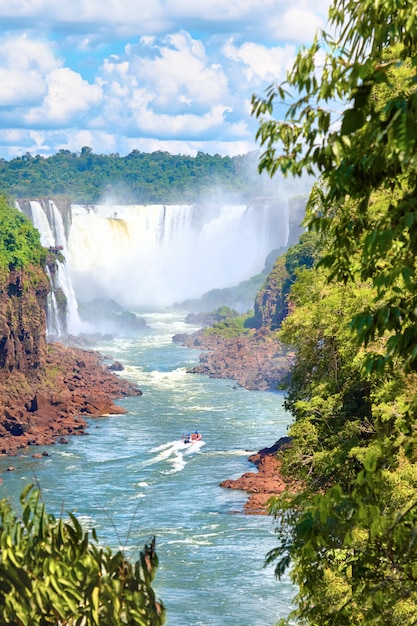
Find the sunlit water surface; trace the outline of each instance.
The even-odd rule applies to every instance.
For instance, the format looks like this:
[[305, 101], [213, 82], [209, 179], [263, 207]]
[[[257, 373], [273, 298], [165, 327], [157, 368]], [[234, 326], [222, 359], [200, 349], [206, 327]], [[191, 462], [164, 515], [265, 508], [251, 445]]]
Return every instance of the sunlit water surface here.
[[[45, 448], [51, 456], [34, 460], [32, 448], [23, 456], [0, 460], [3, 482], [1, 493], [16, 502], [24, 484], [38, 480], [49, 512], [60, 515], [62, 511], [73, 511], [85, 528], [96, 527], [100, 540], [115, 548], [123, 547], [131, 560], [136, 560], [139, 551], [155, 534], [160, 565], [154, 587], [165, 605], [168, 626], [271, 626], [288, 613], [294, 589], [288, 580], [275, 580], [272, 567], [264, 568], [265, 554], [277, 544], [272, 517], [242, 515], [242, 509], [247, 496], [244, 492], [223, 489], [218, 485], [223, 479], [239, 477], [243, 472], [257, 470], [247, 459], [250, 454], [286, 435], [289, 416], [283, 409], [283, 394], [249, 391], [235, 387], [234, 382], [185, 373], [198, 359], [198, 352], [174, 344], [171, 337], [178, 332], [191, 332], [193, 328], [183, 323], [183, 315], [161, 312], [144, 314], [152, 330], [148, 335], [133, 339], [116, 339], [97, 346], [102, 353], [122, 362], [125, 368], [121, 375], [139, 386], [144, 395], [116, 401], [129, 411], [126, 415], [90, 419], [88, 435], [69, 438], [68, 444]], [[194, 446], [184, 446], [180, 436], [196, 429], [203, 434], [203, 440]], [[5, 471], [10, 464], [16, 471]]]

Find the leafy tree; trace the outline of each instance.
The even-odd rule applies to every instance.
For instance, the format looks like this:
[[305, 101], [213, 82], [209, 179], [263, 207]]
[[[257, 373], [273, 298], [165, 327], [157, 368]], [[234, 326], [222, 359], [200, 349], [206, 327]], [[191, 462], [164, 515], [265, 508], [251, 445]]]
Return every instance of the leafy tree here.
[[39, 232], [34, 228], [29, 219], [17, 210], [9, 205], [6, 199], [0, 196], [0, 267], [4, 269], [21, 269], [31, 264], [38, 265], [43, 265], [46, 260], [46, 250], [41, 246]]
[[[417, 237], [416, 201], [417, 193], [417, 6], [408, 0], [334, 0], [329, 12], [329, 31], [317, 35], [310, 47], [300, 50], [284, 84], [269, 86], [265, 98], [253, 97], [253, 112], [260, 120], [258, 139], [264, 148], [259, 167], [273, 175], [277, 171], [298, 176], [305, 172], [319, 176], [308, 202], [306, 226], [321, 233], [323, 248], [318, 270], [310, 270], [309, 279], [302, 273], [291, 295], [299, 308], [284, 325], [284, 335], [299, 351], [287, 402], [294, 415], [293, 447], [284, 458], [284, 470], [302, 482], [296, 495], [288, 493], [270, 503], [278, 522], [279, 545], [267, 558], [276, 562], [278, 576], [292, 563], [292, 578], [300, 586], [294, 616], [300, 624], [340, 625], [349, 624], [386, 625], [417, 624], [416, 465], [417, 274], [416, 269]], [[277, 103], [287, 105], [286, 119], [279, 121], [272, 117]]]
[[412, 624], [410, 616], [417, 614], [416, 569], [417, 550], [415, 529], [417, 498], [415, 483], [417, 475], [413, 437], [415, 422], [411, 400], [417, 393], [416, 375], [405, 371], [398, 359], [392, 371], [368, 371], [365, 367], [367, 352], [375, 347], [359, 348], [349, 326], [354, 312], [374, 296], [370, 284], [329, 282], [326, 270], [314, 268], [300, 271], [290, 294], [293, 311], [283, 323], [280, 338], [296, 348], [296, 361], [285, 404], [296, 418], [289, 430], [293, 446], [281, 454], [283, 474], [299, 483], [296, 491], [271, 500], [271, 509], [278, 521], [279, 546], [268, 555], [268, 561], [277, 561], [276, 571], [279, 577], [292, 562], [292, 578], [299, 586], [298, 605], [293, 616], [302, 624]]
[[358, 624], [385, 626], [412, 625], [417, 623], [417, 585], [415, 531], [417, 520], [417, 503], [415, 497], [416, 466], [406, 461], [397, 471], [377, 470], [375, 457], [368, 453], [363, 468], [352, 483], [350, 491], [346, 492], [337, 484], [323, 494], [311, 494], [309, 498], [303, 493], [287, 499], [281, 497], [275, 510], [279, 518], [278, 534], [280, 545], [268, 555], [268, 562], [278, 559], [276, 573], [280, 576], [293, 560], [292, 578], [298, 586], [297, 606], [288, 620], [281, 620], [279, 624], [311, 624], [319, 626], [349, 626]]
[[[300, 50], [285, 84], [269, 86], [266, 98], [253, 97], [253, 112], [261, 119], [257, 137], [264, 149], [259, 166], [273, 175], [279, 168], [283, 173], [299, 176], [305, 171], [321, 176], [321, 182], [310, 196], [307, 225], [323, 232], [333, 240], [323, 263], [330, 267], [333, 275], [346, 280], [356, 273], [363, 279], [370, 278], [377, 289], [374, 303], [355, 318], [355, 328], [364, 342], [390, 329], [394, 331], [384, 361], [399, 353], [412, 367], [417, 367], [416, 269], [417, 235], [415, 204], [417, 181], [417, 53], [417, 16], [415, 4], [407, 0], [335, 0], [329, 11], [329, 24], [336, 34], [322, 33], [309, 48]], [[274, 105], [281, 99], [287, 104], [293, 94], [295, 100], [289, 105], [284, 122], [272, 119]], [[374, 198], [376, 190], [384, 194], [385, 201], [375, 211]], [[376, 360], [374, 366], [383, 365], [382, 360]]]
[[132, 566], [121, 551], [114, 553], [108, 548], [99, 545], [94, 529], [91, 539], [71, 513], [67, 522], [47, 513], [38, 490], [29, 485], [21, 494], [22, 516], [16, 515], [7, 499], [0, 502], [0, 623], [12, 626], [44, 626], [48, 624], [72, 626], [119, 626], [123, 625], [158, 626], [164, 623], [164, 609], [162, 604], [156, 600], [151, 586], [158, 563], [154, 548], [154, 540], [141, 551], [139, 561]]

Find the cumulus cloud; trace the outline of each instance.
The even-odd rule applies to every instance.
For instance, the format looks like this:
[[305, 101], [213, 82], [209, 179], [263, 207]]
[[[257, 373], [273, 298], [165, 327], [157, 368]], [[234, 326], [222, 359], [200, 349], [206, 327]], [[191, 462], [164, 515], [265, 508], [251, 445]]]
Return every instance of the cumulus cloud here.
[[57, 68], [45, 75], [45, 82], [47, 86], [47, 92], [40, 106], [32, 108], [25, 116], [25, 119], [28, 124], [33, 124], [37, 125], [41, 123], [52, 126], [58, 124], [66, 126], [77, 116], [99, 102], [101, 98], [101, 88], [96, 85], [91, 85], [86, 81], [77, 73], [68, 68]]
[[52, 46], [48, 44], [30, 39], [27, 35], [23, 34], [16, 38], [8, 36], [0, 40], [0, 106], [10, 106], [21, 107], [42, 98], [46, 92], [46, 87], [44, 79], [46, 74], [60, 65], [61, 61], [55, 57]]
[[242, 65], [242, 70], [249, 83], [257, 77], [263, 81], [274, 80], [283, 80], [287, 70], [291, 67], [295, 54], [295, 47], [291, 45], [286, 45], [283, 47], [276, 46], [271, 48], [256, 43], [250, 42], [245, 43], [240, 46], [235, 46], [231, 37], [223, 47], [223, 52], [226, 57]]
[[227, 78], [220, 64], [211, 62], [207, 57], [204, 45], [185, 32], [180, 32], [166, 36], [160, 44], [143, 39], [138, 47], [129, 47], [129, 55], [130, 59], [129, 70], [139, 83], [150, 85], [152, 92], [153, 106], [162, 110], [179, 108], [182, 112], [187, 106], [201, 107], [205, 110], [214, 104], [220, 102], [227, 96]]
[[320, 12], [319, 7], [314, 5], [309, 8], [305, 3], [301, 3], [285, 7], [287, 8], [281, 13], [273, 15], [270, 22], [269, 28], [272, 35], [278, 40], [283, 40], [307, 43], [312, 39], [316, 31], [324, 26], [325, 20], [326, 12]]
[[[294, 26], [284, 38], [294, 37], [294, 40], [301, 41], [307, 27], [317, 23], [316, 15], [326, 16], [328, 0], [293, 0], [289, 13], [287, 0], [242, 0], [198, 0], [151, 0], [147, 2], [134, 0], [62, 0], [3, 0], [0, 4], [0, 19], [17, 27], [30, 28], [30, 21], [35, 29], [58, 23], [61, 34], [91, 33], [91, 40], [111, 41], [122, 35], [130, 37], [136, 34], [160, 34], [181, 29], [193, 32], [196, 28], [201, 32], [227, 32], [256, 38], [266, 34], [272, 35], [271, 24], [288, 11], [287, 22]], [[298, 35], [296, 25], [290, 18], [291, 11], [301, 19], [298, 23]]]
[[154, 38], [142, 38], [138, 45], [128, 45], [124, 56], [106, 59], [101, 69], [99, 83], [104, 95], [103, 115], [95, 121], [97, 126], [112, 121], [125, 127], [125, 132], [129, 135], [141, 132], [146, 136], [153, 134], [157, 137], [188, 136], [205, 134], [214, 128], [218, 129], [225, 121], [225, 113], [231, 110], [227, 76], [219, 63], [213, 63], [208, 57], [202, 43], [192, 38], [188, 33], [180, 32], [168, 36], [159, 41]]
[[287, 0], [204, 0], [154, 0], [147, 2], [127, 0], [3, 0], [0, 4], [0, 128], [0, 156], [12, 157], [30, 150], [45, 154], [52, 153], [62, 148], [77, 151], [84, 145], [90, 145], [94, 151], [127, 153], [135, 148], [145, 150], [164, 149], [193, 154], [199, 150], [234, 155], [255, 148], [256, 119], [251, 118], [251, 93], [259, 93], [273, 80], [282, 80], [294, 57], [297, 44], [309, 42], [316, 27], [322, 25], [329, 0], [295, 0], [289, 5]]

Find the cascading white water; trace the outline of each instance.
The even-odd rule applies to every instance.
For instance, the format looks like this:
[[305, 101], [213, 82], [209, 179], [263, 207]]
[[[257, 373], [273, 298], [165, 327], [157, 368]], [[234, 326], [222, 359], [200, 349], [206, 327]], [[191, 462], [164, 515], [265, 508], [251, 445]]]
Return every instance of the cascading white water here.
[[[51, 289], [48, 294], [47, 299], [47, 337], [59, 337], [65, 334], [62, 326], [59, 309], [54, 289]], [[49, 267], [46, 267], [46, 272], [50, 283], [53, 287], [53, 278], [50, 271]]]
[[234, 286], [260, 272], [270, 251], [286, 244], [288, 233], [288, 215], [286, 207], [259, 201], [251, 207], [243, 204], [229, 205], [72, 205], [71, 210], [71, 223], [67, 240], [62, 216], [54, 202], [31, 200], [29, 213], [34, 226], [39, 230], [43, 246], [62, 246], [66, 263], [58, 263], [57, 272], [51, 279], [51, 283], [61, 288], [67, 299], [66, 330], [59, 318], [59, 310], [53, 293], [49, 296], [48, 313], [48, 335], [76, 334], [82, 330], [90, 332], [91, 328], [80, 322], [77, 301], [89, 303], [97, 298], [110, 299], [129, 309], [156, 308], [199, 297], [211, 290]]
[[167, 306], [186, 299], [199, 297], [211, 289], [233, 286], [262, 271], [266, 257], [271, 250], [285, 244], [288, 234], [288, 217], [286, 211], [267, 205], [249, 207], [244, 204], [217, 206], [167, 205], [110, 205], [89, 206], [73, 205], [72, 210], [72, 223], [68, 243], [69, 267], [76, 294], [80, 300], [88, 302], [98, 297], [110, 298], [127, 307], [144, 307]]
[[[68, 252], [64, 226], [62, 217], [54, 202], [48, 201], [47, 207], [44, 203], [33, 200], [30, 204], [33, 225], [39, 230], [41, 239], [41, 244], [46, 247], [57, 246], [62, 246], [64, 255], [67, 260]], [[65, 295], [67, 302], [67, 329], [70, 334], [77, 334], [80, 329], [80, 322], [78, 314], [78, 306], [67, 263], [57, 262], [57, 284], [62, 290]], [[63, 334], [62, 324], [59, 319], [58, 309], [54, 293], [49, 296], [48, 327], [48, 335], [54, 336]]]

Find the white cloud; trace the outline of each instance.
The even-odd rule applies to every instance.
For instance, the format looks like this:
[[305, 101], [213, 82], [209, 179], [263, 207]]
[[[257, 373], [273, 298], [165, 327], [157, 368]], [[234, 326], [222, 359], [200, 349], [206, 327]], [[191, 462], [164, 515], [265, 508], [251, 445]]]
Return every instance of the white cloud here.
[[224, 124], [226, 112], [231, 112], [227, 78], [220, 64], [213, 64], [207, 57], [205, 48], [201, 42], [194, 39], [187, 33], [182, 32], [170, 35], [159, 42], [152, 38], [145, 38], [136, 46], [131, 45], [127, 47], [125, 56], [106, 59], [101, 69], [99, 83], [104, 93], [103, 114], [93, 123], [96, 127], [113, 122], [124, 127], [127, 134], [142, 132], [147, 135], [154, 133], [158, 137], [164, 135], [168, 138], [181, 135], [188, 137], [194, 133], [198, 136]]
[[20, 107], [31, 103], [42, 97], [46, 91], [45, 86], [41, 78], [34, 72], [30, 72], [26, 73], [21, 71], [0, 68], [0, 106], [11, 106]]
[[96, 85], [89, 85], [80, 75], [68, 68], [57, 68], [45, 76], [45, 81], [47, 85], [47, 93], [41, 105], [30, 110], [25, 116], [28, 124], [38, 124], [45, 121], [48, 126], [59, 124], [67, 126], [75, 116], [87, 110], [92, 106], [98, 103], [101, 98], [101, 88]]
[[171, 16], [186, 16], [214, 22], [233, 21], [244, 19], [256, 12], [259, 14], [266, 13], [278, 8], [282, 4], [282, 0], [263, 0], [262, 5], [256, 0], [228, 0], [228, 3], [223, 0], [200, 0], [200, 2], [195, 2], [195, 0], [167, 0], [166, 5], [166, 9]]
[[29, 39], [25, 34], [15, 38], [9, 36], [0, 41], [0, 106], [11, 106], [20, 107], [34, 102], [43, 97], [46, 92], [46, 87], [44, 79], [45, 74], [59, 66], [61, 61], [54, 56], [52, 45]]
[[317, 30], [324, 27], [325, 22], [324, 18], [327, 16], [327, 12], [320, 12], [317, 6], [308, 7], [303, 4], [292, 6], [279, 15], [273, 15], [270, 24], [270, 33], [278, 40], [283, 40], [307, 43], [312, 40], [314, 35]]
[[296, 52], [294, 46], [287, 45], [283, 47], [276, 46], [271, 48], [252, 42], [245, 43], [240, 46], [235, 46], [231, 37], [223, 47], [223, 51], [226, 57], [234, 61], [242, 63], [244, 67], [243, 71], [249, 83], [254, 77], [258, 77], [263, 80], [283, 80], [287, 71], [291, 66]]
[[29, 38], [26, 34], [15, 37], [9, 35], [3, 38], [0, 42], [0, 63], [8, 67], [21, 71], [33, 71], [46, 72], [51, 70], [62, 63], [55, 55], [53, 49], [56, 44], [47, 43]]
[[52, 153], [62, 148], [78, 151], [84, 145], [90, 145], [95, 151], [127, 153], [133, 149], [164, 149], [193, 154], [198, 150], [240, 155], [246, 149], [253, 149], [257, 123], [251, 116], [251, 93], [260, 93], [273, 80], [282, 80], [292, 61], [297, 43], [307, 43], [317, 25], [321, 25], [328, 0], [262, 0], [199, 0], [4, 0], [0, 0], [0, 155], [12, 156], [27, 152]]
[[79, 152], [83, 146], [88, 146], [93, 148], [94, 152], [99, 153], [113, 153], [118, 151], [117, 140], [114, 134], [110, 132], [87, 130], [81, 130], [74, 128], [68, 133], [66, 142], [65, 142], [60, 145], [60, 149], [67, 149], [73, 152]]
[[[138, 34], [160, 34], [184, 29], [191, 32], [196, 29], [200, 32], [226, 32], [253, 38], [278, 33], [287, 40], [302, 41], [307, 29], [312, 27], [327, 14], [328, 0], [294, 0], [289, 10], [287, 0], [241, 0], [198, 0], [116, 0], [15, 0], [3, 0], [0, 4], [0, 18], [10, 20], [17, 27], [33, 28], [38, 31], [52, 24], [59, 24], [61, 33], [69, 36], [77, 33], [83, 33], [83, 41], [110, 41], [121, 36], [132, 37]], [[287, 16], [282, 22], [279, 17], [287, 12]], [[289, 31], [285, 33], [286, 26], [290, 26]], [[284, 27], [279, 27], [280, 21]]]
[[[222, 100], [227, 94], [227, 78], [219, 64], [211, 64], [207, 59], [204, 46], [201, 42], [194, 39], [187, 33], [182, 32], [170, 35], [164, 39], [162, 45], [148, 48], [142, 56], [141, 52], [145, 49], [143, 45], [131, 51], [137, 51], [137, 56], [131, 55], [130, 66], [132, 74], [136, 76], [138, 83], [144, 83], [152, 87], [154, 106], [163, 109], [175, 107], [182, 103], [202, 106], [206, 109], [213, 104]], [[145, 53], [152, 52], [152, 57]]]
[[141, 110], [135, 120], [138, 129], [147, 134], [152, 132], [158, 136], [163, 135], [168, 138], [177, 136], [188, 137], [201, 135], [214, 128], [219, 129], [224, 123], [224, 115], [228, 108], [221, 105], [215, 105], [205, 115], [185, 114], [173, 116], [166, 114], [156, 114], [152, 111], [148, 110]]

